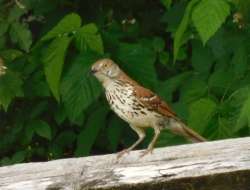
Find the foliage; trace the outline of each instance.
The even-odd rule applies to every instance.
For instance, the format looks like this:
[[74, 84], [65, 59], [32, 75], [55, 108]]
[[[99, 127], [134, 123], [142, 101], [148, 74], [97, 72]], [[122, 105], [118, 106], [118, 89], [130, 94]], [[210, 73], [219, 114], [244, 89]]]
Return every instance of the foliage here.
[[[120, 119], [109, 109], [100, 85], [93, 76], [89, 75], [89, 69], [93, 62], [102, 57], [109, 57], [113, 59], [130, 75], [136, 80], [159, 94], [189, 126], [210, 140], [246, 136], [250, 134], [250, 74], [250, 45], [250, 4], [244, 0], [170, 0], [148, 1], [144, 0], [132, 1], [74, 1], [64, 0], [44, 1], [28, 0], [11, 1], [3, 0], [0, 4], [0, 46], [1, 70], [4, 64], [7, 68], [0, 76], [0, 133], [1, 137], [0, 146], [0, 165], [5, 165], [21, 162], [45, 160], [67, 157], [116, 152], [129, 145], [137, 139], [136, 135], [125, 122]], [[157, 145], [162, 146], [185, 143], [185, 139], [163, 131]], [[152, 130], [148, 129], [147, 138], [138, 148], [145, 148], [152, 136]]]

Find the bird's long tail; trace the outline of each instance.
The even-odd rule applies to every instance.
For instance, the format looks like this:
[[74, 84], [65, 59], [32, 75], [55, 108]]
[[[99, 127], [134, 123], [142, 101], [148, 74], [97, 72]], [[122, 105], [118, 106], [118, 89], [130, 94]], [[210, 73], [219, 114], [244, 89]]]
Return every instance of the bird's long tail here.
[[187, 127], [183, 122], [178, 119], [175, 119], [171, 121], [169, 127], [167, 128], [169, 128], [171, 132], [175, 133], [175, 134], [183, 136], [189, 140], [194, 143], [200, 142], [204, 142], [207, 141], [206, 139], [193, 130]]

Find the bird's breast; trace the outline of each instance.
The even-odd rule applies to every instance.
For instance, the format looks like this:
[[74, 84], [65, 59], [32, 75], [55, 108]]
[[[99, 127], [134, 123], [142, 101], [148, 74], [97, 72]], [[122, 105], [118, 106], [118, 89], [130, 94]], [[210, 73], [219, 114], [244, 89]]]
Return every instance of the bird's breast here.
[[109, 85], [106, 89], [106, 96], [107, 100], [109, 103], [112, 110], [120, 117], [128, 123], [142, 127], [147, 127], [152, 125], [152, 123], [158, 115], [155, 113], [147, 109], [137, 98], [134, 94], [134, 90], [132, 85], [115, 83], [111, 85]]

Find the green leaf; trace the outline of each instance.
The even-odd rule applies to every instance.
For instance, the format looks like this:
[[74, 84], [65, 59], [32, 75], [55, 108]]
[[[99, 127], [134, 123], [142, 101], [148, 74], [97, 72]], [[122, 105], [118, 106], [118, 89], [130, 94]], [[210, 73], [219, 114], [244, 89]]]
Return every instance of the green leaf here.
[[232, 129], [232, 122], [229, 120], [231, 119], [219, 117], [218, 119], [218, 123], [217, 130], [213, 132], [215, 133], [212, 135], [216, 135], [216, 138], [219, 139], [227, 138], [231, 138], [235, 137], [234, 135], [234, 131]]
[[159, 55], [159, 59], [160, 63], [164, 65], [168, 65], [169, 61], [169, 56], [170, 58], [169, 52], [168, 52], [162, 51], [164, 52], [160, 52]]
[[164, 8], [169, 9], [172, 3], [172, 0], [161, 0], [161, 3], [166, 7]]
[[10, 158], [8, 157], [3, 157], [0, 161], [1, 166], [10, 165], [12, 164], [12, 162]]
[[154, 86], [157, 80], [156, 72], [155, 71], [154, 64], [156, 57], [156, 53], [148, 47], [137, 44], [121, 43], [118, 49], [117, 55], [118, 59], [122, 64], [121, 65], [122, 69], [124, 67], [127, 72], [135, 79], [147, 85]]
[[6, 63], [9, 63], [13, 61], [17, 58], [23, 55], [23, 54], [20, 50], [14, 49], [6, 49], [0, 52], [0, 56], [3, 58]]
[[65, 107], [59, 106], [61, 107], [58, 107], [54, 113], [54, 119], [58, 125], [62, 125], [62, 124], [65, 120], [67, 116], [66, 112], [64, 108]]
[[94, 143], [96, 139], [101, 128], [105, 125], [106, 115], [108, 111], [106, 107], [100, 106], [90, 115], [84, 129], [81, 131], [77, 138], [77, 148], [75, 152], [76, 155], [79, 156], [85, 155], [89, 155], [89, 154]]
[[31, 122], [28, 122], [25, 126], [25, 131], [24, 136], [25, 134], [25, 141], [24, 139], [25, 144], [29, 144], [32, 140], [35, 130], [35, 129]]
[[61, 132], [57, 137], [55, 141], [57, 145], [61, 146], [62, 147], [71, 147], [75, 141], [76, 139], [76, 135], [74, 131], [70, 130], [66, 130], [66, 131]]
[[49, 46], [43, 55], [42, 60], [44, 64], [45, 70], [45, 75], [50, 88], [54, 96], [57, 100], [58, 101], [60, 100], [59, 89], [59, 85], [65, 57], [66, 55], [66, 51], [69, 45], [72, 38], [66, 37], [68, 36], [62, 36], [64, 37], [55, 38]]
[[191, 0], [188, 4], [185, 11], [184, 16], [182, 20], [175, 33], [174, 38], [174, 63], [176, 62], [178, 55], [180, 47], [183, 45], [183, 40], [184, 34], [188, 26], [190, 18], [190, 15], [193, 8], [200, 0]]
[[207, 45], [211, 50], [213, 52], [213, 56], [217, 59], [221, 59], [221, 58], [226, 56], [228, 52], [229, 45], [225, 44], [228, 42], [227, 32], [222, 26], [213, 36], [208, 42]]
[[158, 52], [162, 52], [163, 51], [165, 46], [165, 42], [162, 38], [158, 37], [155, 37], [153, 40], [152, 44], [155, 51]]
[[[236, 125], [234, 130], [237, 131], [238, 131], [242, 128], [246, 126], [249, 128], [250, 128], [250, 113], [249, 115], [250, 111], [250, 92], [249, 88], [245, 88], [247, 89], [243, 89], [237, 93], [245, 93], [244, 97], [245, 96], [246, 97], [244, 101], [242, 102], [242, 106], [241, 106], [237, 121], [236, 120]], [[239, 101], [238, 103], [240, 103]]]
[[[187, 143], [187, 140], [184, 138], [178, 135], [171, 133], [167, 130], [162, 130], [158, 139], [156, 143], [156, 147], [164, 147], [174, 145], [182, 144]], [[150, 138], [148, 143], [150, 143], [150, 139], [151, 140]], [[153, 136], [152, 134], [152, 136], [151, 139]]]
[[248, 85], [234, 91], [229, 97], [229, 98], [224, 101], [222, 105], [220, 111], [221, 109], [220, 114], [227, 118], [230, 122], [232, 127], [234, 127], [233, 131], [236, 132], [237, 132], [245, 126], [247, 127], [246, 123], [247, 119], [245, 116], [249, 99], [250, 95], [250, 89], [249, 85]]
[[188, 80], [192, 75], [192, 72], [184, 72], [170, 78], [167, 80], [163, 82], [158, 84], [156, 88], [159, 93], [160, 96], [165, 98], [166, 100], [171, 101], [172, 101], [173, 97], [173, 93], [180, 87], [183, 82]]
[[192, 15], [192, 19], [195, 26], [204, 44], [210, 39], [225, 21], [227, 17], [230, 13], [230, 7], [228, 3], [224, 0], [202, 0], [194, 9]]
[[[66, 156], [63, 154], [63, 147], [59, 146], [56, 144], [52, 144], [49, 148], [49, 155], [48, 155], [50, 159], [58, 159], [64, 157], [62, 156]], [[42, 153], [41, 151], [41, 155], [44, 156], [44, 154], [46, 154], [44, 151], [44, 149]]]
[[77, 29], [80, 28], [81, 24], [81, 17], [78, 15], [74, 13], [72, 13], [67, 15], [53, 28], [44, 36], [43, 36], [41, 40], [43, 41], [51, 39], [51, 38], [60, 37], [64, 35], [68, 35], [68, 33], [75, 32], [76, 32]]
[[99, 83], [94, 77], [89, 74], [90, 66], [99, 58], [95, 54], [87, 53], [81, 53], [75, 60], [71, 65], [70, 69], [65, 75], [62, 81], [61, 88], [62, 101], [65, 106], [66, 112], [71, 121], [73, 121], [83, 114], [83, 111], [92, 103], [97, 99], [101, 92], [101, 88]]
[[185, 102], [186, 103], [191, 103], [191, 102], [203, 97], [207, 92], [208, 91], [208, 87], [206, 83], [202, 80], [198, 78], [192, 78], [188, 80], [184, 83], [182, 88], [181, 91], [181, 95], [180, 97], [181, 101]]
[[19, 20], [21, 16], [25, 14], [27, 11], [26, 9], [22, 9], [20, 8], [16, 5], [14, 6], [13, 6], [9, 12], [8, 19], [6, 20], [10, 23], [12, 23]]
[[71, 124], [79, 126], [83, 126], [83, 124], [85, 121], [85, 114], [83, 113], [84, 111], [83, 109], [83, 112], [77, 116], [76, 116], [71, 113], [71, 115], [68, 111], [66, 117], [67, 115], [69, 119], [71, 123]]
[[209, 73], [210, 70], [214, 60], [213, 55], [210, 49], [203, 47], [201, 43], [197, 41], [194, 41], [192, 45], [192, 65], [195, 70], [195, 71], [203, 73]]
[[[61, 4], [60, 3], [62, 2], [55, 0], [57, 1], [45, 0], [40, 1], [34, 0], [30, 0], [28, 1], [24, 1], [28, 3], [26, 4], [29, 4], [29, 7], [32, 8], [32, 15], [46, 15], [52, 13], [58, 6], [59, 8]], [[54, 16], [53, 14], [51, 17], [48, 18], [50, 18]]]
[[35, 104], [31, 107], [30, 108], [31, 113], [29, 114], [29, 118], [32, 119], [37, 118], [42, 114], [45, 112], [47, 112], [49, 108], [48, 103], [48, 101], [44, 101], [46, 100], [42, 101], [41, 101], [36, 104]]
[[18, 43], [19, 47], [27, 52], [29, 52], [30, 47], [32, 43], [32, 36], [31, 32], [28, 28], [27, 25], [19, 23], [20, 22], [13, 22], [15, 23], [11, 24], [10, 32], [10, 36], [13, 43]]
[[217, 106], [215, 102], [210, 99], [206, 98], [203, 98], [194, 102], [189, 106], [189, 110], [188, 125], [190, 127], [198, 132], [202, 134], [208, 125], [211, 119], [214, 115], [216, 112], [216, 110]]
[[5, 49], [3, 48], [7, 48], [6, 47], [7, 36], [5, 35], [1, 36], [0, 37], [0, 50]]
[[[51, 95], [49, 87], [47, 82], [46, 81], [44, 74], [44, 71], [43, 73], [41, 69], [40, 71], [36, 72], [33, 74], [27, 74], [32, 76], [29, 76], [29, 80], [26, 80], [24, 86], [24, 92], [26, 97], [50, 97]], [[28, 65], [31, 66], [31, 65], [32, 64]]]
[[172, 36], [175, 33], [178, 27], [181, 22], [182, 18], [184, 14], [187, 3], [186, 1], [179, 1], [175, 3], [174, 3], [172, 7], [167, 11], [165, 13], [161, 19], [161, 21], [167, 23], [167, 26], [166, 31], [172, 33]]
[[34, 127], [34, 130], [36, 134], [49, 140], [51, 140], [52, 135], [51, 133], [51, 129], [49, 125], [45, 121], [39, 120], [34, 120], [29, 123], [29, 124], [33, 129]]
[[8, 107], [8, 106], [15, 97], [20, 96], [23, 94], [22, 87], [23, 82], [19, 76], [11, 71], [8, 70], [6, 74], [0, 77], [0, 105], [1, 107], [2, 105], [6, 112]]
[[[187, 47], [185, 46], [181, 47], [180, 47], [176, 60], [182, 61], [188, 58], [188, 54]], [[183, 43], [185, 43], [184, 41]]]
[[[242, 45], [239, 48], [238, 47], [234, 53], [234, 55], [232, 61], [233, 62], [231, 62], [234, 68], [233, 70], [236, 77], [243, 77], [247, 70], [248, 66], [248, 57], [247, 53], [248, 54], [244, 45]], [[244, 44], [244, 42], [242, 43]]]
[[123, 130], [127, 125], [126, 123], [116, 116], [113, 115], [113, 116], [110, 120], [108, 124], [107, 132], [107, 136], [109, 144], [108, 148], [112, 151], [114, 152], [116, 151], [119, 144], [119, 143]]
[[98, 34], [98, 30], [97, 26], [93, 23], [90, 23], [90, 24], [85, 25], [78, 30], [76, 34], [76, 45], [79, 50], [82, 51], [86, 50], [88, 48], [101, 54], [104, 52], [102, 39], [100, 34]]
[[1, 21], [0, 19], [0, 36], [4, 35], [7, 31], [9, 27], [9, 23], [4, 21]]
[[27, 153], [25, 152], [27, 151], [20, 151], [16, 152], [12, 157], [12, 161], [11, 159], [12, 164], [16, 163], [20, 163], [24, 161]]
[[230, 68], [225, 68], [227, 69], [222, 68], [218, 68], [211, 74], [210, 75], [208, 83], [209, 88], [215, 91], [217, 95], [218, 94], [223, 95], [226, 89], [229, 90], [230, 84], [231, 86], [233, 79], [234, 81], [234, 71]]
[[174, 103], [171, 105], [172, 108], [177, 114], [179, 118], [187, 120], [185, 119], [188, 118], [188, 104], [186, 102], [180, 101], [178, 101]]

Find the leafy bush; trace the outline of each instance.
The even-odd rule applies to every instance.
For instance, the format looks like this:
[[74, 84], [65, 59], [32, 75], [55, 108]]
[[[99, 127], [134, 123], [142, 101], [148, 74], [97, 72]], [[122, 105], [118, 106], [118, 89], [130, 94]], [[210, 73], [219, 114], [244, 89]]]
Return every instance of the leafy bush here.
[[[92, 76], [88, 75], [91, 64], [98, 59], [104, 57], [109, 57], [113, 59], [130, 75], [142, 84], [156, 92], [171, 105], [178, 115], [191, 127], [210, 140], [245, 136], [249, 135], [250, 117], [250, 77], [249, 73], [250, 37], [249, 16], [250, 2], [243, 0], [175, 0], [148, 1], [144, 0], [130, 1], [72, 1], [66, 0], [42, 1], [28, 0], [10, 1], [0, 0], [0, 133], [1, 137], [0, 146], [0, 164], [4, 165], [28, 161], [48, 160], [57, 158], [116, 152], [134, 142], [137, 137], [127, 124], [110, 111], [103, 95], [101, 86]], [[185, 143], [184, 139], [163, 131], [157, 145], [162, 146]], [[140, 148], [144, 148], [152, 136], [152, 132], [149, 128], [147, 138]], [[8, 67], [5, 71], [3, 66]]]

